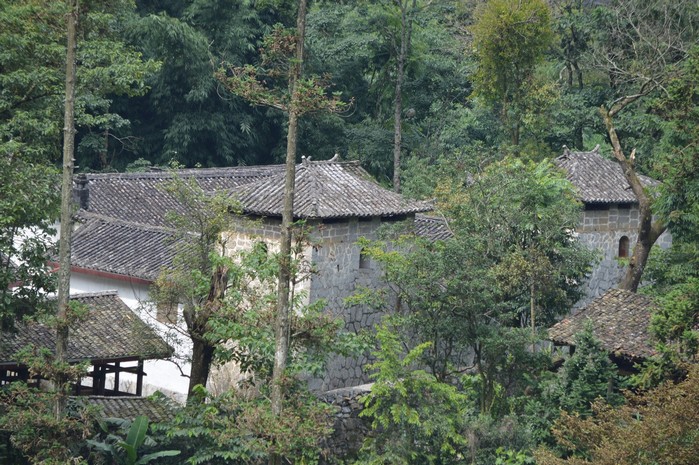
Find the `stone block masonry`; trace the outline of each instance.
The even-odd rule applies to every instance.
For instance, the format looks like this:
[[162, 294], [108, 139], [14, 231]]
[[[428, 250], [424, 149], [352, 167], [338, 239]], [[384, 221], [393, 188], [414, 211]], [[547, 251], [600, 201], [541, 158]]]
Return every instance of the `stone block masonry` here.
[[325, 465], [336, 463], [349, 463], [356, 458], [364, 440], [370, 432], [370, 421], [359, 416], [363, 408], [362, 398], [371, 391], [371, 384], [357, 386], [333, 390], [324, 393], [319, 397], [326, 402], [337, 408], [333, 426], [333, 433], [325, 440], [323, 445], [327, 455], [320, 460], [320, 464]]
[[[311, 303], [323, 298], [326, 302], [326, 311], [344, 320], [345, 331], [356, 333], [365, 330], [372, 330], [380, 321], [383, 313], [365, 306], [349, 306], [344, 302], [360, 288], [380, 289], [384, 287], [379, 267], [369, 259], [363, 258], [357, 241], [362, 237], [376, 240], [378, 230], [384, 222], [380, 217], [359, 218], [353, 217], [329, 220], [307, 220], [311, 245], [304, 250], [305, 258], [313, 265], [314, 271], [307, 280], [299, 284], [300, 290], [307, 292], [306, 300]], [[329, 361], [323, 378], [309, 380], [309, 387], [317, 392], [357, 385], [368, 382], [368, 374], [364, 368], [370, 361], [367, 356], [347, 357], [338, 355]], [[265, 218], [251, 222], [240, 217], [234, 224], [234, 230], [227, 234], [227, 249], [232, 250], [250, 249], [258, 240], [267, 243], [271, 252], [279, 250], [280, 231], [281, 225], [278, 218]]]
[[[349, 306], [344, 302], [360, 288], [378, 289], [382, 287], [381, 272], [377, 265], [369, 260], [362, 259], [360, 247], [356, 244], [360, 237], [375, 239], [378, 229], [382, 224], [381, 218], [375, 217], [368, 219], [352, 218], [335, 222], [317, 223], [313, 228], [313, 235], [318, 240], [314, 247], [312, 260], [317, 271], [311, 280], [310, 291], [310, 300], [324, 299], [327, 303], [327, 311], [344, 319], [346, 331], [355, 332], [374, 328], [380, 321], [383, 314], [365, 306]], [[329, 361], [325, 377], [311, 383], [311, 389], [322, 391], [356, 385], [368, 382], [368, 375], [363, 368], [370, 360], [364, 356], [358, 358], [338, 356]]]
[[[585, 286], [585, 297], [576, 304], [575, 309], [580, 308], [609, 289], [617, 286], [621, 280], [625, 271], [625, 261], [628, 257], [619, 257], [621, 238], [626, 238], [629, 244], [628, 255], [632, 253], [637, 237], [637, 232], [639, 221], [638, 207], [634, 204], [610, 204], [596, 206], [592, 208], [588, 207], [584, 212], [578, 232], [580, 241], [592, 250], [597, 252], [599, 261], [594, 266]], [[657, 241], [656, 245], [667, 249], [671, 243], [671, 234], [667, 231]]]

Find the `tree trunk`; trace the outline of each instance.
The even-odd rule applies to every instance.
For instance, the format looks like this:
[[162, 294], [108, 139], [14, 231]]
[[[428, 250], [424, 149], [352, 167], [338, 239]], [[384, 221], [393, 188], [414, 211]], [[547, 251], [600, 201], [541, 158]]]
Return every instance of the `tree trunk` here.
[[402, 135], [402, 97], [401, 93], [403, 70], [404, 66], [402, 61], [402, 57], [399, 57], [395, 90], [394, 117], [394, 152], [393, 157], [394, 161], [393, 180], [393, 187], [394, 191], [399, 193], [401, 189], [400, 183], [401, 169]]
[[653, 222], [651, 207], [651, 200], [644, 190], [641, 182], [634, 169], [634, 153], [628, 158], [624, 155], [613, 121], [613, 116], [620, 108], [615, 111], [602, 108], [601, 112], [613, 149], [614, 156], [621, 166], [624, 175], [631, 187], [639, 204], [639, 221], [637, 241], [624, 276], [620, 284], [620, 288], [631, 291], [636, 292], [641, 281], [651, 248], [658, 238], [666, 230], [666, 225], [660, 222]]
[[401, 185], [400, 181], [401, 173], [402, 137], [402, 88], [404, 79], [406, 62], [410, 52], [412, 27], [412, 20], [409, 16], [409, 11], [413, 12], [416, 8], [416, 0], [412, 0], [412, 6], [410, 11], [408, 7], [408, 1], [404, 4], [402, 0], [395, 0], [400, 9], [401, 17], [401, 37], [400, 44], [397, 56], [397, 68], [395, 89], [394, 112], [394, 159], [393, 188], [395, 192], [401, 192]]
[[192, 393], [195, 386], [200, 384], [205, 387], [207, 383], [213, 359], [214, 350], [214, 346], [207, 344], [199, 338], [193, 338], [192, 364], [188, 392], [188, 402], [190, 402], [192, 398]]
[[[282, 412], [284, 394], [283, 387], [283, 380], [288, 358], [290, 325], [289, 321], [290, 305], [291, 270], [291, 253], [296, 157], [298, 122], [300, 112], [297, 86], [302, 72], [307, 4], [307, 0], [299, 0], [297, 19], [297, 36], [295, 61], [289, 77], [289, 89], [291, 96], [287, 141], [286, 169], [280, 252], [280, 267], [277, 300], [277, 316], [275, 328], [275, 354], [271, 390], [271, 407], [273, 415], [280, 416]], [[269, 464], [281, 464], [281, 457], [276, 454], [271, 454]]]
[[205, 339], [209, 323], [213, 315], [217, 313], [223, 304], [228, 283], [229, 267], [218, 265], [212, 274], [211, 279], [209, 293], [205, 302], [197, 311], [191, 307], [185, 309], [183, 313], [193, 345], [192, 363], [188, 393], [188, 402], [192, 401], [193, 387], [199, 384], [206, 387], [213, 360], [216, 344], [210, 342]]
[[[59, 275], [57, 305], [56, 363], [66, 362], [69, 333], [68, 320], [68, 311], [70, 300], [70, 276], [71, 254], [72, 216], [72, 181], [74, 166], [74, 145], [75, 137], [74, 108], [76, 77], [76, 50], [77, 46], [76, 29], [78, 10], [74, 0], [67, 0], [68, 4], [67, 25], [67, 41], [64, 119], [63, 163], [61, 197], [60, 234], [59, 247]], [[59, 369], [55, 379], [57, 394], [54, 406], [54, 413], [57, 420], [64, 416], [67, 398], [66, 385], [68, 381], [66, 375]]]

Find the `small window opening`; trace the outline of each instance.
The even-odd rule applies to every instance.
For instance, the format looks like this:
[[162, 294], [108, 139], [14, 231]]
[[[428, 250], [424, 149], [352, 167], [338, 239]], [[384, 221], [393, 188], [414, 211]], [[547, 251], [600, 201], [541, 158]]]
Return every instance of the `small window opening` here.
[[626, 236], [622, 236], [619, 241], [618, 256], [620, 258], [625, 258], [629, 256], [629, 238]]
[[268, 255], [268, 245], [265, 241], [261, 240], [260, 240], [255, 243], [254, 247], [255, 247], [257, 251], [264, 255]]
[[366, 254], [364, 249], [362, 249], [360, 253], [359, 264], [359, 268], [362, 269], [370, 269], [371, 267], [371, 262], [369, 256]]

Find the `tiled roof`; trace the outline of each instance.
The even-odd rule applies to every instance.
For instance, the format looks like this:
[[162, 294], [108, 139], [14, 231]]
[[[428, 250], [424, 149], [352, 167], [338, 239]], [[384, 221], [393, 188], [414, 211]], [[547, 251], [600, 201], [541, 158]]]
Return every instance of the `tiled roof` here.
[[415, 216], [414, 232], [418, 236], [423, 237], [432, 241], [445, 240], [453, 237], [453, 235], [446, 223], [444, 218], [440, 217], [435, 217], [419, 214]]
[[104, 418], [119, 418], [133, 421], [137, 417], [144, 414], [150, 422], [161, 422], [173, 419], [177, 408], [173, 403], [164, 397], [139, 397], [123, 396], [119, 397], [107, 396], [90, 396], [88, 397], [72, 397], [70, 401], [77, 402], [82, 402], [99, 407], [101, 410]]
[[[152, 359], [165, 358], [171, 355], [173, 349], [121, 301], [115, 290], [95, 293], [71, 295], [71, 301], [81, 303], [87, 306], [89, 313], [85, 319], [71, 326], [67, 359], [72, 362], [88, 360], [143, 359]], [[0, 364], [13, 364], [14, 353], [29, 344], [55, 351], [55, 329], [40, 323], [17, 324], [15, 333], [3, 333], [0, 342]]]
[[84, 222], [73, 234], [71, 253], [71, 264], [78, 267], [154, 281], [164, 267], [170, 266], [178, 245], [183, 239], [176, 240], [175, 231], [165, 228], [134, 223], [82, 212], [80, 217]]
[[[357, 162], [315, 161], [304, 160], [296, 169], [294, 208], [294, 217], [311, 219], [382, 216], [395, 216], [432, 210], [428, 203], [409, 200], [378, 185], [364, 169]], [[284, 173], [242, 186], [233, 195], [240, 202], [244, 212], [264, 216], [281, 216], [284, 202]]]
[[[568, 180], [576, 187], [581, 201], [587, 203], [637, 203], [636, 198], [617, 161], [604, 158], [599, 154], [599, 146], [589, 152], [572, 152], [566, 148], [563, 154], [555, 159], [555, 163], [566, 171]], [[640, 181], [647, 186], [657, 185], [658, 181], [639, 174]]]
[[577, 313], [559, 322], [548, 330], [549, 339], [557, 343], [568, 345], [574, 345], [574, 335], [583, 330], [587, 320], [591, 321], [595, 337], [600, 340], [604, 349], [612, 353], [634, 359], [649, 357], [655, 353], [654, 349], [651, 343], [648, 329], [651, 312], [654, 307], [652, 300], [647, 296], [619, 289], [611, 289], [601, 296], [597, 298]]
[[[175, 253], [174, 230], [167, 220], [168, 212], [185, 213], [185, 207], [164, 190], [165, 184], [175, 176], [167, 170], [141, 173], [119, 173], [87, 174], [87, 208], [79, 212], [83, 224], [73, 234], [71, 258], [74, 267], [153, 281], [164, 267], [170, 266]], [[305, 162], [298, 166], [295, 197], [296, 216], [306, 218], [336, 218], [356, 216], [394, 216], [431, 210], [427, 203], [406, 200], [398, 194], [381, 187], [355, 162], [332, 162]], [[206, 192], [222, 191], [236, 196], [242, 201], [245, 212], [268, 216], [281, 216], [283, 200], [284, 169], [282, 165], [178, 170], [176, 175], [184, 180], [193, 179]]]
[[[167, 170], [141, 173], [108, 173], [87, 175], [89, 194], [89, 212], [95, 213], [127, 221], [158, 226], [168, 226], [166, 214], [171, 211], [183, 213], [183, 209], [177, 200], [163, 190], [164, 185], [173, 178], [173, 174]], [[177, 175], [183, 180], [194, 179], [205, 192], [229, 191], [242, 185], [262, 179], [278, 173], [283, 173], [283, 165], [271, 165], [267, 166], [248, 166], [221, 168], [195, 169], [185, 169], [177, 170]]]

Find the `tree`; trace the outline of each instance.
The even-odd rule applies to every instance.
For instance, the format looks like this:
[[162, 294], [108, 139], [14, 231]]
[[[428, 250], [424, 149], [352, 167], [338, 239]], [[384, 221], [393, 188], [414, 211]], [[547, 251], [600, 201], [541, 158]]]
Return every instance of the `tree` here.
[[[59, 418], [55, 416], [55, 404], [56, 392], [44, 391], [29, 387], [24, 383], [13, 383], [0, 393], [0, 407], [2, 411], [0, 418], [0, 430], [9, 433], [12, 446], [17, 450], [33, 465], [62, 465], [68, 463], [79, 465], [86, 465], [83, 440], [91, 434], [96, 420], [95, 412], [77, 405], [69, 405], [65, 416]], [[50, 365], [52, 355], [44, 353], [34, 359], [39, 364], [31, 367], [45, 373], [47, 360]]]
[[[331, 407], [298, 385], [291, 386], [284, 402], [285, 415], [278, 417], [272, 413], [266, 384], [262, 383], [255, 386], [232, 389], [219, 395], [213, 395], [200, 386], [196, 390], [197, 399], [179, 411], [173, 420], [155, 425], [155, 437], [166, 447], [183, 450], [176, 463], [210, 465], [220, 465], [236, 463], [260, 464], [276, 453], [292, 463], [313, 463], [318, 460], [321, 449], [321, 439], [329, 433], [332, 419]], [[262, 392], [256, 392], [261, 386]]]
[[[1, 83], [3, 90], [0, 100], [0, 151], [23, 157], [30, 162], [55, 162], [60, 159], [61, 129], [59, 123], [63, 109], [65, 68], [65, 27], [63, 19], [67, 13], [67, 3], [33, 0], [26, 2], [4, 2], [0, 8], [0, 42], [6, 52], [0, 58], [0, 65], [3, 69]], [[112, 111], [111, 100], [116, 95], [139, 96], [148, 90], [144, 80], [158, 67], [156, 62], [142, 60], [141, 56], [124, 42], [123, 33], [125, 18], [132, 7], [131, 1], [123, 0], [108, 5], [90, 2], [81, 6], [81, 20], [75, 29], [82, 46], [75, 52], [81, 68], [80, 79], [76, 81], [77, 90], [76, 95], [77, 153], [88, 152], [97, 159], [110, 141], [103, 136], [119, 128], [124, 131], [128, 122]]]
[[115, 104], [126, 118], [137, 123], [130, 128], [130, 145], [120, 152], [115, 145], [109, 156], [112, 168], [121, 169], [139, 156], [157, 164], [167, 165], [173, 159], [186, 166], [226, 166], [279, 163], [280, 142], [283, 137], [283, 121], [279, 115], [253, 108], [240, 97], [231, 95], [221, 98], [224, 92], [212, 72], [219, 63], [252, 63], [259, 58], [258, 43], [263, 35], [287, 8], [274, 10], [256, 2], [229, 2], [221, 0], [207, 0], [162, 2], [147, 0], [138, 2], [137, 17], [128, 22], [127, 37], [147, 58], [163, 63], [161, 67], [148, 82], [151, 89], [146, 95], [137, 98], [123, 97], [115, 99]]
[[585, 130], [600, 125], [598, 109], [608, 90], [607, 84], [592, 73], [589, 64], [590, 44], [593, 38], [595, 27], [593, 11], [597, 6], [585, 0], [557, 0], [551, 3], [553, 28], [559, 41], [557, 46], [553, 50], [558, 81], [561, 88], [561, 95], [557, 106], [560, 108], [552, 119], [555, 126], [547, 128], [547, 138], [556, 152], [563, 144], [581, 150], [585, 150], [585, 138], [592, 135]]
[[366, 396], [361, 416], [371, 419], [374, 434], [368, 437], [362, 448], [360, 464], [404, 463], [409, 464], [439, 464], [460, 463], [467, 450], [468, 440], [465, 434], [467, 421], [472, 409], [469, 395], [461, 392], [454, 384], [441, 382], [432, 374], [420, 369], [418, 364], [423, 352], [429, 348], [430, 342], [420, 344], [405, 353], [399, 330], [394, 325], [400, 321], [387, 319], [376, 331], [380, 348], [376, 353], [377, 359], [370, 367], [377, 371], [372, 375], [375, 380], [371, 392]]
[[58, 216], [59, 208], [59, 198], [55, 191], [58, 180], [57, 171], [51, 167], [29, 161], [21, 154], [2, 154], [0, 158], [0, 327], [11, 330], [15, 321], [34, 314], [48, 313], [52, 308], [46, 300], [46, 295], [55, 291], [55, 276], [47, 265], [46, 260], [53, 242], [51, 238], [55, 232], [53, 224]]
[[[213, 361], [215, 349], [225, 341], [213, 336], [213, 319], [220, 318], [226, 305], [237, 306], [241, 299], [226, 299], [229, 287], [235, 286], [237, 290], [243, 290], [254, 278], [249, 276], [250, 270], [241, 265], [237, 266], [228, 255], [224, 234], [231, 226], [231, 215], [236, 206], [223, 195], [209, 196], [192, 180], [185, 180], [175, 177], [172, 182], [164, 187], [182, 206], [183, 213], [168, 213], [169, 218], [175, 227], [176, 255], [173, 259], [174, 267], [160, 274], [153, 287], [153, 294], [156, 305], [177, 306], [180, 302], [183, 306], [183, 317], [185, 324], [185, 334], [192, 342], [192, 355], [188, 399], [192, 398], [195, 386], [199, 385], [206, 386]], [[175, 331], [180, 328], [175, 324]]]
[[[293, 235], [295, 170], [299, 119], [305, 114], [320, 110], [337, 111], [343, 106], [336, 95], [331, 98], [326, 97], [324, 81], [312, 77], [307, 79], [302, 77], [307, 6], [306, 0], [299, 0], [296, 21], [296, 30], [292, 32], [284, 29], [281, 25], [275, 26], [271, 35], [266, 38], [262, 55], [262, 68], [258, 69], [250, 65], [242, 67], [229, 67], [229, 76], [224, 69], [217, 72], [218, 79], [231, 91], [244, 97], [254, 103], [270, 106], [288, 113], [288, 121], [284, 199], [282, 215], [277, 302], [277, 321], [275, 329], [275, 361], [272, 382], [271, 407], [274, 415], [280, 416], [283, 404], [283, 387], [289, 347], [289, 319], [292, 270], [291, 256]], [[271, 79], [282, 79], [288, 81], [288, 88], [280, 91], [268, 87], [265, 81], [261, 82], [257, 79], [258, 74], [268, 74]], [[270, 458], [270, 463], [278, 463], [279, 456]]]
[[699, 319], [699, 310], [697, 296], [699, 292], [699, 209], [699, 128], [699, 58], [699, 49], [694, 47], [684, 65], [683, 74], [668, 83], [666, 96], [656, 99], [651, 108], [665, 120], [662, 144], [663, 151], [655, 159], [653, 165], [664, 181], [654, 202], [654, 213], [666, 221], [673, 234], [673, 245], [667, 250], [656, 250], [649, 261], [647, 270], [651, 285], [649, 291], [655, 296], [659, 308], [653, 313], [650, 329], [655, 338], [658, 356], [648, 360], [637, 380], [640, 385], [647, 388], [667, 379], [676, 379], [684, 373], [683, 365], [695, 359], [699, 346], [699, 335], [696, 330]]
[[615, 123], [617, 117], [622, 111], [626, 111], [639, 101], [655, 93], [667, 93], [666, 87], [671, 79], [681, 74], [691, 46], [696, 43], [696, 10], [684, 2], [622, 0], [603, 11], [601, 30], [604, 36], [595, 43], [593, 55], [597, 60], [596, 66], [609, 76], [611, 87], [615, 90], [614, 99], [599, 108], [614, 155], [639, 203], [639, 223], [637, 240], [624, 277], [620, 285], [624, 289], [636, 291], [641, 281], [651, 248], [667, 226], [663, 218], [654, 220], [652, 211], [653, 197], [645, 189], [636, 172], [635, 150], [624, 146]]
[[551, 44], [553, 37], [550, 21], [550, 12], [547, 4], [541, 0], [514, 1], [510, 0], [491, 0], [480, 5], [475, 14], [475, 22], [472, 27], [474, 52], [478, 63], [477, 70], [473, 77], [476, 94], [494, 103], [510, 137], [512, 145], [517, 146], [520, 142], [522, 104], [530, 88], [535, 67], [543, 58], [543, 53]]
[[612, 406], [619, 405], [624, 399], [619, 393], [619, 377], [615, 366], [609, 357], [608, 353], [602, 349], [601, 344], [594, 337], [591, 326], [587, 325], [581, 332], [575, 335], [575, 351], [570, 357], [566, 359], [550, 389], [544, 395], [559, 409], [571, 414], [587, 417], [591, 415], [594, 401], [600, 398]]
[[[437, 192], [439, 208], [447, 218], [453, 238], [432, 242], [408, 235], [391, 244], [363, 244], [365, 251], [383, 265], [386, 281], [397, 294], [397, 307], [384, 303], [386, 310], [399, 313], [405, 317], [404, 336], [410, 347], [429, 341], [429, 346], [421, 355], [421, 361], [439, 381], [446, 382], [471, 369], [475, 374], [479, 410], [484, 413], [499, 409], [498, 402], [504, 392], [516, 391], [522, 374], [538, 362], [537, 356], [524, 348], [534, 341], [531, 330], [523, 329], [531, 323], [531, 280], [514, 280], [519, 268], [540, 270], [536, 283], [536, 323], [545, 325], [566, 311], [579, 294], [578, 288], [586, 271], [591, 255], [573, 238], [573, 227], [577, 223], [579, 205], [575, 202], [570, 185], [555, 174], [549, 164], [527, 165], [518, 161], [507, 160], [490, 165], [484, 172], [470, 177], [465, 187], [461, 182], [444, 181]], [[370, 291], [366, 296], [375, 299], [375, 293]]]
[[[202, 191], [193, 180], [175, 178], [166, 188], [180, 202], [182, 214], [171, 214], [168, 219], [177, 229], [176, 256], [172, 268], [161, 274], [152, 293], [158, 305], [183, 304], [184, 335], [191, 339], [193, 347], [192, 366], [187, 405], [174, 420], [158, 427], [169, 447], [182, 449], [182, 458], [189, 463], [221, 464], [236, 460], [263, 460], [269, 457], [314, 458], [319, 454], [320, 440], [329, 432], [329, 407], [308, 392], [301, 375], [318, 374], [328, 354], [349, 344], [341, 333], [343, 322], [324, 312], [324, 301], [317, 301], [310, 305], [301, 305], [302, 296], [297, 295], [290, 301], [288, 355], [283, 380], [272, 382], [275, 363], [278, 279], [281, 259], [260, 240], [249, 250], [232, 250], [227, 247], [227, 239], [236, 234], [233, 218], [237, 209], [226, 195], [211, 195]], [[212, 366], [235, 361], [242, 377], [218, 396], [205, 389]], [[306, 245], [304, 233], [296, 230], [290, 263], [292, 285], [305, 277], [299, 255]], [[284, 415], [280, 418], [271, 401], [272, 388], [277, 382], [282, 382]]]
[[557, 16], [555, 25], [560, 38], [560, 52], [563, 59], [566, 76], [566, 81], [568, 88], [576, 87], [581, 91], [584, 86], [583, 72], [580, 61], [587, 50], [590, 37], [590, 26], [586, 20], [586, 0], [559, 0], [553, 2], [554, 12]]
[[[299, 0], [297, 16], [294, 60], [288, 73], [290, 100], [287, 138], [286, 169], [284, 195], [284, 204], [282, 214], [280, 257], [277, 297], [277, 315], [275, 329], [275, 349], [274, 366], [272, 375], [271, 408], [274, 417], [280, 417], [282, 413], [284, 396], [283, 383], [286, 371], [289, 346], [290, 322], [290, 296], [292, 273], [291, 253], [292, 235], [292, 225], [294, 218], [294, 196], [298, 120], [303, 110], [301, 101], [300, 82], [302, 75], [307, 7], [307, 0]], [[282, 462], [279, 454], [271, 454], [269, 463], [278, 465]]]
[[611, 465], [652, 464], [661, 463], [671, 465], [688, 465], [699, 461], [699, 439], [696, 433], [696, 426], [699, 419], [699, 365], [692, 365], [686, 379], [678, 383], [669, 381], [654, 390], [635, 395], [629, 395], [627, 405], [614, 408], [600, 401], [593, 405], [594, 416], [586, 417], [564, 413], [554, 426], [553, 430], [559, 445], [568, 452], [564, 458], [560, 458], [550, 450], [540, 449], [536, 452], [537, 463], [544, 465], [582, 465], [586, 464]]
[[34, 161], [57, 157], [58, 151], [54, 148], [60, 144], [59, 126], [62, 94], [61, 85], [65, 70], [64, 64], [65, 52], [62, 42], [65, 38], [65, 26], [62, 20], [65, 13], [66, 2], [5, 2], [0, 8], [0, 39], [3, 49], [9, 52], [23, 50], [23, 53], [4, 53], [0, 59], [2, 70], [2, 87], [4, 91], [0, 99], [0, 139], [3, 155], [25, 153]]
[[[400, 52], [402, 21], [400, 7], [392, 0], [371, 2], [363, 1], [349, 2], [315, 2], [309, 12], [308, 54], [306, 65], [309, 72], [330, 73], [333, 77], [333, 88], [352, 98], [352, 109], [341, 117], [324, 115], [307, 119], [303, 125], [304, 137], [300, 147], [309, 154], [338, 153], [349, 159], [357, 159], [383, 184], [392, 184], [394, 169], [397, 60]], [[470, 89], [469, 75], [464, 70], [464, 52], [466, 45], [462, 26], [465, 14], [451, 2], [440, 0], [428, 2], [417, 1], [414, 9], [405, 1], [407, 21], [411, 28], [409, 52], [405, 59], [403, 82], [401, 86], [401, 171], [405, 170], [413, 157], [432, 162], [442, 151], [440, 136], [445, 127], [462, 129], [463, 125], [453, 113], [465, 103]], [[401, 183], [410, 182], [410, 172], [401, 176]], [[469, 145], [470, 141], [457, 144], [461, 147]]]
[[400, 20], [400, 40], [394, 42], [394, 46], [396, 58], [395, 92], [394, 111], [394, 139], [393, 148], [394, 158], [393, 187], [396, 192], [400, 192], [401, 161], [402, 143], [403, 99], [403, 85], [405, 77], [406, 62], [411, 52], [411, 48], [412, 32], [414, 21], [413, 17], [417, 8], [417, 0], [394, 0], [393, 3], [398, 9]]
[[[67, 43], [65, 85], [63, 161], [63, 169], [61, 187], [61, 206], [59, 250], [59, 268], [56, 324], [56, 362], [60, 364], [67, 362], [67, 356], [69, 332], [69, 313], [71, 252], [71, 237], [73, 224], [72, 220], [73, 206], [72, 198], [75, 143], [75, 118], [74, 114], [75, 104], [76, 72], [76, 50], [77, 46], [76, 27], [78, 19], [78, 4], [73, 0], [68, 0], [67, 29]], [[58, 420], [64, 416], [67, 396], [65, 391], [67, 379], [60, 375], [55, 380], [58, 392], [55, 405], [55, 415]]]

